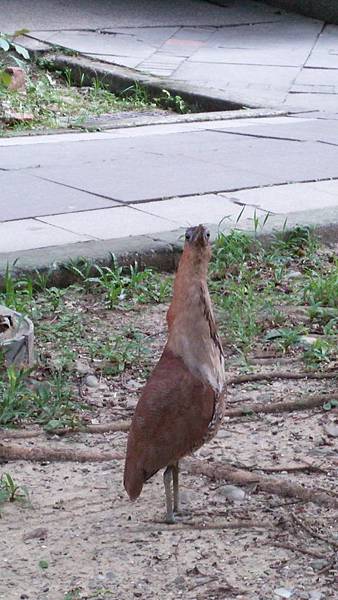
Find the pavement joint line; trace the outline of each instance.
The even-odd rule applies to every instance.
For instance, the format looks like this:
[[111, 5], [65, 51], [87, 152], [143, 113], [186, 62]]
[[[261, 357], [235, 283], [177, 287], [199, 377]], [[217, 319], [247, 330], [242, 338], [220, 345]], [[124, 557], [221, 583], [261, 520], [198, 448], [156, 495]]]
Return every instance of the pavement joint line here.
[[316, 37], [312, 46], [308, 54], [307, 58], [304, 62], [302, 66], [302, 68], [306, 68], [306, 66], [312, 55], [318, 43], [320, 38], [324, 31], [326, 27], [326, 23], [324, 21], [322, 25], [322, 26]]
[[[260, 134], [247, 133], [229, 130], [207, 129], [207, 131], [210, 131], [218, 133], [226, 133], [231, 135], [235, 135], [247, 137], [251, 137], [259, 139], [272, 139], [281, 141], [300, 142], [304, 142], [308, 140], [306, 140], [295, 138], [281, 137], [275, 136], [271, 136]], [[318, 141], [320, 140], [315, 140]]]
[[[87, 194], [114, 202], [116, 202], [123, 206], [125, 203], [122, 201], [103, 194], [97, 193], [99, 192], [94, 192], [68, 184], [45, 177], [33, 174], [32, 175], [33, 177], [59, 185], [68, 188], [83, 192], [83, 193]], [[105, 208], [114, 208], [114, 206], [110, 207]], [[86, 209], [89, 210], [97, 210], [95, 209]], [[85, 210], [80, 212], [86, 212]], [[79, 211], [74, 211], [77, 212]]]
[[[59, 230], [65, 231], [65, 232], [74, 234], [75, 235], [86, 235], [86, 236], [91, 239], [87, 241], [101, 241], [101, 239], [86, 233], [87, 234], [79, 234], [79, 233], [65, 227], [49, 223], [46, 223], [46, 221], [44, 221], [42, 216], [38, 216], [34, 217], [29, 217], [35, 221], [53, 228]], [[16, 221], [12, 221], [10, 222], [14, 222]]]

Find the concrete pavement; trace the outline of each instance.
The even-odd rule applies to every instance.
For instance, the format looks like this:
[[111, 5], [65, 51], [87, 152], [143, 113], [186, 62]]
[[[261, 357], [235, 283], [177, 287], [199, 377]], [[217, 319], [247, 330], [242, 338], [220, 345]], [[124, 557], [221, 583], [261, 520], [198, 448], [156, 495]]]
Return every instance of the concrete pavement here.
[[62, 0], [45, 0], [43, 12], [38, 1], [28, 0], [24, 4], [18, 0], [10, 0], [8, 7], [1, 15], [2, 27], [6, 32], [28, 27], [30, 39], [73, 50], [93, 59], [128, 68], [141, 75], [148, 74], [163, 82], [163, 87], [170, 85], [178, 88], [184, 84], [206, 95], [210, 94], [244, 106], [327, 111], [331, 113], [338, 113], [338, 26], [328, 24], [252, 0], [228, 0], [221, 5], [203, 0], [170, 1], [166, 0], [141, 2], [137, 0], [117, 1], [102, 0], [94, 3], [84, 0], [74, 3], [66, 3]]
[[5, 139], [0, 139], [0, 184], [3, 198], [0, 228], [0, 263], [12, 262], [19, 257], [23, 266], [27, 252], [30, 261], [34, 250], [38, 261], [49, 263], [77, 255], [94, 255], [101, 242], [114, 251], [115, 244], [126, 253], [131, 248], [130, 241], [143, 236], [142, 244], [156, 240], [165, 244], [176, 244], [184, 227], [201, 221], [214, 226], [214, 233], [220, 221], [225, 229], [235, 226], [252, 230], [254, 214], [263, 222], [269, 213], [266, 231], [285, 220], [325, 225], [325, 229], [338, 221], [338, 143], [335, 137], [336, 120], [285, 116], [136, 127], [89, 134], [73, 134]]
[[112, 251], [131, 260], [141, 253], [145, 262], [170, 268], [183, 228], [201, 221], [211, 226], [213, 233], [235, 226], [252, 231], [254, 215], [262, 223], [269, 214], [264, 231], [283, 226], [286, 218], [289, 225], [308, 223], [318, 227], [324, 236], [338, 237], [338, 108], [336, 103], [338, 84], [338, 28], [297, 15], [287, 14], [260, 3], [245, 1], [222, 7], [197, 0], [184, 3], [156, 2], [157, 11], [152, 2], [78, 2], [71, 5], [60, 0], [44, 3], [44, 11], [39, 11], [39, 2], [0, 1], [7, 6], [1, 17], [7, 31], [26, 26], [34, 29], [28, 34], [35, 38], [79, 49], [88, 54], [96, 48], [101, 54], [94, 56], [120, 65], [133, 63], [134, 74], [146, 70], [161, 81], [162, 77], [212, 94], [215, 90], [226, 100], [237, 98], [242, 104], [284, 108], [285, 115], [260, 111], [218, 113], [213, 120], [211, 114], [172, 118], [160, 125], [133, 122], [132, 126], [95, 133], [72, 133], [43, 136], [0, 139], [0, 272], [19, 257], [17, 268], [47, 267], [81, 255], [104, 260]]

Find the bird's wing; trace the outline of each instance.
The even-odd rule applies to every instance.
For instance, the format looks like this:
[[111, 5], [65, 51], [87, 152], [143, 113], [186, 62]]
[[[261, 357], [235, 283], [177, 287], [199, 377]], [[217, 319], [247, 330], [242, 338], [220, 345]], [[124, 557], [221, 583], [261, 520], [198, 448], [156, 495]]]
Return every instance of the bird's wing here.
[[125, 486], [131, 498], [136, 498], [141, 491], [144, 482], [160, 469], [175, 462], [185, 455], [202, 445], [213, 417], [215, 408], [215, 393], [209, 384], [205, 383], [189, 371], [181, 358], [172, 354], [166, 348], [160, 360], [155, 368], [144, 389], [136, 408], [129, 434], [125, 470]]

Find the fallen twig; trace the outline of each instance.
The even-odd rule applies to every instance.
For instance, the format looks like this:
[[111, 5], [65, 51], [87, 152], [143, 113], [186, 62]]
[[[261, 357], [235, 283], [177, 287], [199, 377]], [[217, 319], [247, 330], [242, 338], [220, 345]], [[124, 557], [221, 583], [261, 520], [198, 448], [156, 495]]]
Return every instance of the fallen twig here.
[[256, 373], [244, 375], [240, 375], [229, 378], [226, 382], [227, 385], [236, 385], [250, 382], [266, 380], [267, 381], [278, 379], [283, 379], [288, 380], [295, 379], [293, 380], [306, 379], [323, 379], [338, 378], [338, 371], [328, 372], [308, 372], [308, 371], [297, 373], [285, 371], [275, 371], [273, 372], [268, 372]]
[[103, 433], [116, 432], [120, 431], [125, 432], [129, 430], [130, 424], [130, 420], [121, 420], [108, 423], [98, 424], [92, 424], [71, 428], [71, 427], [55, 429], [46, 432], [44, 429], [30, 430], [0, 430], [0, 436], [4, 439], [28, 439], [38, 437], [43, 434], [59, 435], [59, 436], [77, 433], [92, 433], [90, 434]]
[[292, 518], [295, 523], [312, 537], [319, 540], [324, 542], [336, 549], [338, 549], [338, 542], [337, 542], [331, 538], [327, 538], [327, 537], [315, 531], [306, 523], [302, 520], [297, 517], [293, 512], [292, 514]]
[[270, 414], [288, 412], [319, 407], [329, 400], [338, 400], [338, 394], [317, 394], [306, 397], [302, 397], [294, 400], [289, 400], [273, 403], [264, 403], [248, 404], [238, 407], [225, 410], [224, 416], [235, 417], [246, 416], [255, 413], [261, 413]]
[[11, 461], [22, 460], [38, 462], [45, 461], [63, 461], [86, 462], [101, 462], [115, 460], [120, 460], [124, 458], [123, 454], [111, 452], [101, 452], [88, 450], [84, 450], [72, 448], [52, 448], [26, 447], [14, 445], [6, 446], [0, 443], [0, 461]]
[[288, 473], [308, 471], [309, 472], [314, 472], [327, 473], [328, 468], [327, 470], [317, 465], [313, 464], [308, 464], [304, 464], [288, 465], [281, 465], [269, 467], [270, 466], [264, 466], [253, 465], [253, 466], [242, 464], [238, 464], [238, 467], [250, 471], [262, 471], [266, 473], [275, 473], [288, 472]]
[[308, 548], [306, 548], [294, 545], [290, 543], [282, 542], [268, 541], [267, 544], [271, 544], [275, 547], [281, 548], [289, 550], [303, 554], [308, 555], [314, 558], [324, 559], [328, 558], [326, 556], [321, 553], [315, 551]]
[[259, 490], [269, 493], [284, 497], [293, 498], [298, 498], [304, 501], [326, 506], [334, 508], [338, 508], [338, 500], [327, 491], [323, 492], [315, 488], [303, 487], [288, 480], [282, 480], [235, 468], [228, 464], [225, 464], [214, 461], [211, 463], [204, 462], [198, 459], [191, 459], [182, 461], [182, 466], [188, 473], [196, 475], [203, 475], [218, 481], [225, 480], [229, 482], [241, 485], [246, 485], [255, 483]]

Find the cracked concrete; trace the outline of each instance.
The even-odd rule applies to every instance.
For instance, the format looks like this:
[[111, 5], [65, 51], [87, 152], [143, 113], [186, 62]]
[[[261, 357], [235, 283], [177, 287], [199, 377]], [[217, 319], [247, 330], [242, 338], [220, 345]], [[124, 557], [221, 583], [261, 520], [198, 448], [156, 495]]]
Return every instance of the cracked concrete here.
[[[209, 224], [214, 235], [220, 222], [225, 231], [234, 226], [250, 231], [254, 215], [263, 221], [269, 215], [264, 231], [283, 226], [284, 222], [314, 225], [328, 239], [338, 239], [338, 28], [282, 11], [258, 2], [228, 2], [226, 8], [200, 1], [176, 2], [156, 2], [156, 11], [152, 14], [155, 0], [145, 3], [135, 1], [90, 3], [84, 0], [70, 7], [64, 0], [46, 0], [44, 12], [39, 10], [39, 3], [27, 0], [24, 9], [18, 0], [11, 0], [11, 10], [3, 10], [2, 27], [8, 31], [28, 25], [30, 40], [42, 45], [55, 43], [83, 52], [85, 56], [67, 58], [95, 72], [97, 66], [111, 72], [121, 87], [130, 78], [145, 80], [160, 89], [168, 84], [179, 90], [197, 92], [212, 102], [237, 102], [261, 107], [257, 109], [158, 118], [152, 121], [139, 117], [96, 133], [67, 133], [46, 136], [0, 139], [0, 268], [20, 257], [15, 268], [50, 267], [69, 258], [83, 255], [103, 261], [112, 251], [127, 261], [141, 253], [145, 262], [172, 269], [179, 244], [178, 239], [185, 227], [199, 221]], [[95, 56], [95, 63], [86, 55]]]

